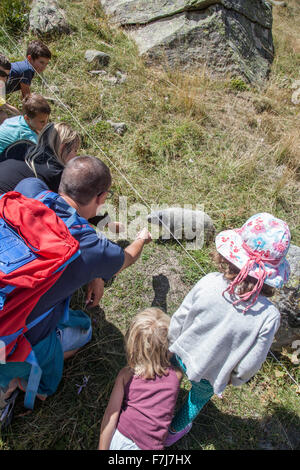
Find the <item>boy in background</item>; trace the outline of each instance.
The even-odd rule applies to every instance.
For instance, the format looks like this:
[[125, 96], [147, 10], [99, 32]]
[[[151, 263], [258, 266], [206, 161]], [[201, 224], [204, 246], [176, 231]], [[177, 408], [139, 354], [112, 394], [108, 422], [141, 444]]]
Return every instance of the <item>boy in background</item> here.
[[36, 94], [32, 94], [25, 97], [22, 102], [23, 106], [23, 115], [21, 115], [6, 119], [0, 127], [0, 153], [2, 153], [8, 146], [17, 141], [23, 139], [30, 140], [37, 144], [38, 135], [48, 122], [51, 110], [47, 101], [43, 96]]
[[18, 109], [6, 103], [6, 83], [8, 79], [10, 72], [11, 68], [11, 64], [7, 58], [2, 54], [0, 54], [0, 125], [7, 118], [11, 115], [16, 115], [20, 114]]
[[34, 40], [29, 43], [26, 54], [26, 59], [22, 61], [12, 63], [10, 72], [6, 88], [6, 93], [8, 94], [20, 90], [23, 98], [30, 94], [30, 85], [36, 71], [39, 74], [45, 70], [51, 58], [51, 53], [47, 46], [41, 40]]

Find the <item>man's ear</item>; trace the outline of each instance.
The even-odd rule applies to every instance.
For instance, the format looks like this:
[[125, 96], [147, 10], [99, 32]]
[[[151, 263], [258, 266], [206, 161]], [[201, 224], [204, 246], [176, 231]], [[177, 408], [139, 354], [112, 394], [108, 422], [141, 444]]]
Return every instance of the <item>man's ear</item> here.
[[97, 197], [97, 205], [103, 205], [106, 199], [106, 191], [104, 192], [98, 196]]
[[24, 116], [23, 115], [25, 121], [28, 123], [29, 123], [30, 119], [26, 113]]

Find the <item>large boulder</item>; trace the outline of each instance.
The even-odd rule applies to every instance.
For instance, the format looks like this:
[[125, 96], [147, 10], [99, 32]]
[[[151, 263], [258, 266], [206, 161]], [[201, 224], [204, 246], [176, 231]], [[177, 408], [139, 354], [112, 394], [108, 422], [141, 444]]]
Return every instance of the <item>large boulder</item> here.
[[93, 50], [87, 50], [85, 53], [85, 59], [90, 63], [95, 63], [96, 65], [105, 66], [109, 64], [110, 60], [110, 56], [107, 54], [101, 51]]
[[272, 300], [281, 312], [281, 323], [272, 346], [272, 351], [281, 351], [282, 348], [293, 348], [293, 343], [299, 341], [300, 341], [300, 247], [291, 244], [287, 257], [291, 268], [291, 273], [289, 281], [286, 286], [279, 290], [278, 292]]
[[264, 26], [272, 28], [272, 16], [269, 14], [271, 10], [268, 2], [259, 0], [156, 0], [149, 2], [149, 0], [100, 0], [107, 13], [112, 16], [113, 21], [123, 25], [128, 25], [145, 24], [162, 18], [174, 16], [176, 14], [186, 11], [198, 11], [205, 10], [207, 7], [218, 4], [222, 5], [228, 9], [232, 9], [253, 21]]
[[67, 22], [64, 11], [59, 7], [56, 0], [33, 0], [32, 6], [29, 17], [30, 27], [33, 32], [43, 35], [50, 35], [55, 34], [70, 33], [70, 27]]
[[132, 38], [136, 41], [140, 54], [146, 56], [149, 62], [154, 62], [166, 59], [169, 65], [173, 66], [178, 65], [188, 66], [197, 63], [206, 63], [217, 72], [226, 73], [242, 76], [249, 82], [261, 81], [268, 76], [274, 53], [272, 35], [272, 6], [265, 0], [158, 0], [149, 2], [148, 0], [100, 0], [105, 11], [114, 23], [124, 26]]

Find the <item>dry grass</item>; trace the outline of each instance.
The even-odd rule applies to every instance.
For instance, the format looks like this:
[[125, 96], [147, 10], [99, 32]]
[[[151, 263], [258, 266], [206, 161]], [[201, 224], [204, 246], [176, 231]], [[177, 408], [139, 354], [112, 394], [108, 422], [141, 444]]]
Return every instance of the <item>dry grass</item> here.
[[[274, 7], [274, 36], [276, 53], [270, 77], [264, 88], [251, 87], [226, 77], [213, 77], [207, 68], [185, 72], [161, 67], [149, 68], [138, 55], [135, 45], [117, 28], [110, 25], [104, 16], [97, 0], [60, 1], [73, 25], [73, 34], [48, 42], [54, 58], [45, 74], [46, 86], [38, 79], [34, 80], [33, 89], [54, 97], [47, 84], [58, 86], [60, 98], [67, 107], [53, 104], [52, 119], [71, 123], [83, 136], [82, 153], [96, 154], [112, 168], [115, 194], [128, 197], [128, 204], [136, 202], [176, 205], [203, 203], [206, 212], [213, 218], [217, 230], [242, 224], [250, 215], [264, 210], [289, 222], [294, 244], [300, 244], [299, 181], [299, 106], [291, 103], [292, 83], [300, 78], [300, 4], [295, 0], [289, 0], [287, 9]], [[171, 289], [166, 297], [168, 313], [172, 314], [179, 305], [185, 294], [202, 275], [196, 264], [175, 244], [162, 245], [154, 244], [147, 248], [138, 264], [122, 274], [106, 291], [100, 307], [104, 310], [92, 313], [94, 335], [92, 343], [66, 366], [63, 379], [57, 394], [39, 406], [33, 415], [18, 418], [0, 448], [93, 449], [97, 446], [99, 426], [115, 376], [125, 359], [122, 353], [122, 336], [130, 319], [139, 310], [151, 304], [156, 296], [154, 277], [161, 275], [170, 280]], [[296, 428], [299, 423], [297, 397], [287, 376], [274, 375], [277, 366], [269, 360], [259, 374], [242, 389], [227, 388], [224, 401], [214, 399], [197, 421], [190, 436], [178, 444], [178, 448], [261, 449], [265, 441], [274, 448], [297, 448]], [[119, 70], [127, 74], [127, 80], [121, 85], [111, 85], [102, 78], [88, 73], [93, 67], [85, 62], [84, 51], [91, 48], [111, 54], [111, 63], [105, 70], [112, 76]], [[2, 47], [12, 59], [21, 60], [29, 35], [13, 47], [7, 40]], [[206, 272], [213, 269], [208, 253], [211, 246], [191, 254]], [[122, 137], [116, 135], [107, 123], [107, 119], [126, 122], [129, 131]], [[89, 384], [78, 397], [76, 386], [85, 374], [90, 376]], [[72, 301], [82, 309], [82, 292]], [[15, 93], [11, 104], [20, 105], [20, 99]], [[286, 362], [294, 377], [299, 372]], [[92, 121], [100, 115], [102, 119], [96, 126]]]
[[276, 161], [280, 164], [285, 163], [287, 167], [294, 171], [295, 175], [300, 176], [299, 172], [300, 168], [300, 145], [299, 130], [296, 126], [287, 133], [282, 136], [277, 145], [278, 147], [276, 151]]

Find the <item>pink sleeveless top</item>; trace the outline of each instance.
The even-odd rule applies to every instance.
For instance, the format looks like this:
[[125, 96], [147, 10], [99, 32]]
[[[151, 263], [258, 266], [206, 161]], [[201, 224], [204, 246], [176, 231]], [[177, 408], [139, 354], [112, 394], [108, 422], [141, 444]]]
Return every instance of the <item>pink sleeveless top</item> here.
[[117, 428], [125, 436], [135, 442], [138, 447], [143, 450], [158, 450], [164, 448], [164, 444], [173, 415], [180, 384], [174, 369], [170, 368], [167, 376], [157, 377], [154, 379], [143, 379], [137, 376], [133, 376], [126, 385], [124, 392], [124, 398]]

